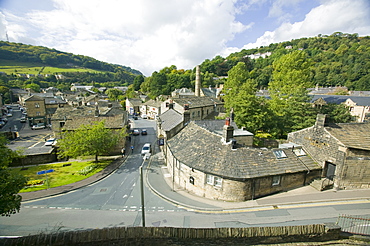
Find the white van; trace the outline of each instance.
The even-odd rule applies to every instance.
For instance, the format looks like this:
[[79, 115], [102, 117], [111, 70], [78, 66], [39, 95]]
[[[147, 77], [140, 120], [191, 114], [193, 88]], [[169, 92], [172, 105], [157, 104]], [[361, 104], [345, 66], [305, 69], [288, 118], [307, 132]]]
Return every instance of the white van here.
[[150, 154], [151, 150], [151, 146], [150, 143], [145, 143], [142, 149], [141, 153], [142, 155], [149, 154]]

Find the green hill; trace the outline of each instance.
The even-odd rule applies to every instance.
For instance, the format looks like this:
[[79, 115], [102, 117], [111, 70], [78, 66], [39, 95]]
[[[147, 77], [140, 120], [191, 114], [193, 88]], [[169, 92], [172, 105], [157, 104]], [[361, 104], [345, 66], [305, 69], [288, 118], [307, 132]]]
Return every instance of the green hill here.
[[105, 62], [99, 61], [91, 57], [79, 55], [75, 55], [71, 53], [64, 52], [40, 46], [25, 45], [25, 44], [0, 41], [0, 56], [1, 60], [0, 62], [1, 66], [0, 71], [8, 73], [27, 73], [32, 74], [45, 73], [74, 72], [109, 72], [116, 73], [118, 72], [130, 74], [135, 76], [143, 74], [139, 71], [125, 66], [107, 63]]

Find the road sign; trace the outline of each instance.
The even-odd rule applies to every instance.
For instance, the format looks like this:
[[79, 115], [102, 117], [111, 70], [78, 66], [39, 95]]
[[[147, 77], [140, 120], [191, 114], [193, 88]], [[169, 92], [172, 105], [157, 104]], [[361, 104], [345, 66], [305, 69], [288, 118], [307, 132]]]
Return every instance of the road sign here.
[[54, 169], [48, 169], [50, 170], [45, 170], [37, 172], [37, 176], [38, 175], [49, 173], [54, 172]]

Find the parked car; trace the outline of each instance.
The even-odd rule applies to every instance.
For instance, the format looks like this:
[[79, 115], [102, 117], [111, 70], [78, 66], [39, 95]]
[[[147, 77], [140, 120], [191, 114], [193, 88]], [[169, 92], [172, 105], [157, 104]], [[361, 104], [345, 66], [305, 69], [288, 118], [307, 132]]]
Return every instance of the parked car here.
[[143, 147], [142, 146], [141, 154], [143, 155], [150, 154], [151, 150], [151, 146], [150, 143], [145, 143]]
[[26, 117], [21, 117], [20, 120], [21, 123], [25, 123], [26, 121]]
[[50, 138], [48, 139], [47, 139], [44, 145], [47, 146], [54, 146], [55, 145], [54, 142], [56, 142], [56, 138]]
[[140, 135], [140, 133], [138, 129], [134, 129], [133, 132], [134, 137], [135, 136]]
[[141, 131], [141, 135], [147, 135], [147, 130], [146, 129], [142, 129]]
[[41, 129], [45, 129], [46, 127], [44, 123], [39, 123], [35, 125], [33, 125], [31, 129], [34, 130]]
[[8, 114], [7, 112], [7, 117], [12, 117], [13, 116], [11, 112], [9, 112]]
[[146, 114], [142, 114], [141, 117], [143, 119], [147, 119], [147, 115]]
[[136, 116], [133, 117], [134, 120], [138, 120], [138, 117]]
[[6, 123], [7, 122], [1, 121], [0, 122], [0, 128], [2, 128]]

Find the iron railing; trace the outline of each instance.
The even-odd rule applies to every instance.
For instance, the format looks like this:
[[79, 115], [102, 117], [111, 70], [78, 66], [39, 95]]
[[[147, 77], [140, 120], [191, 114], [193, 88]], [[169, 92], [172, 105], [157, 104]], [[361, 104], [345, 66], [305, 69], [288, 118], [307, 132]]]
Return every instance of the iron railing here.
[[337, 220], [336, 224], [340, 226], [342, 231], [354, 234], [365, 235], [370, 235], [370, 216], [358, 216], [344, 215], [340, 215]]

